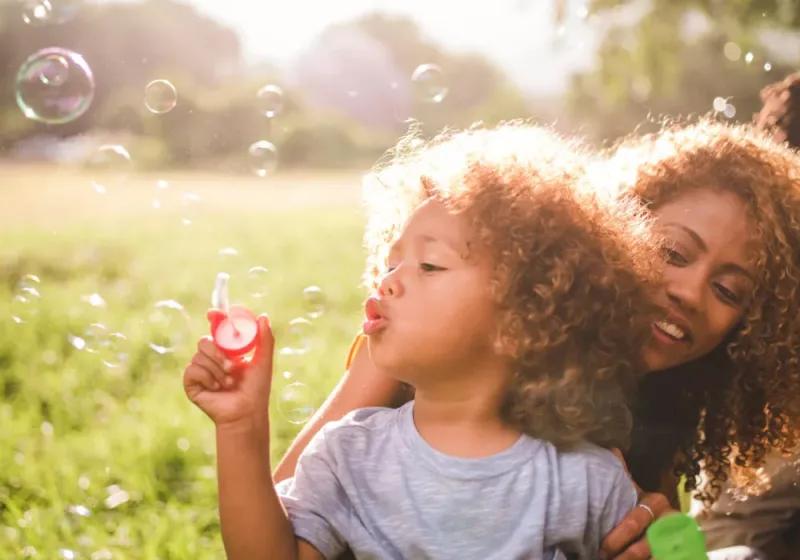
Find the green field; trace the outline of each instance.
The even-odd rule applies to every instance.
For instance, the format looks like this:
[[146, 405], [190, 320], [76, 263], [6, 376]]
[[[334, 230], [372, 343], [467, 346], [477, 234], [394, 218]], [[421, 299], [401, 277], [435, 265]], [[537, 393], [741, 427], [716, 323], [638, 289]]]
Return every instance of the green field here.
[[[163, 559], [207, 559], [223, 557], [216, 507], [215, 456], [212, 423], [184, 397], [180, 376], [198, 337], [206, 333], [205, 314], [216, 272], [230, 271], [232, 299], [271, 314], [279, 349], [290, 338], [286, 325], [307, 312], [302, 289], [318, 285], [326, 298], [323, 315], [313, 321], [307, 338], [311, 348], [304, 356], [278, 356], [272, 397], [273, 461], [281, 455], [311, 408], [318, 405], [339, 377], [348, 344], [360, 321], [362, 251], [360, 241], [363, 220], [359, 202], [359, 173], [313, 174], [280, 174], [266, 179], [186, 173], [109, 179], [106, 194], [98, 194], [91, 186], [92, 177], [70, 169], [21, 166], [0, 163], [0, 434], [0, 558]], [[29, 274], [39, 276], [38, 297], [27, 291], [27, 301], [13, 299]], [[185, 316], [172, 308], [159, 313], [154, 304], [173, 299], [185, 308]], [[159, 355], [149, 344], [172, 347], [174, 352]], [[269, 270], [258, 278], [247, 274], [256, 265]], [[165, 190], [155, 186], [159, 178], [170, 182]]]

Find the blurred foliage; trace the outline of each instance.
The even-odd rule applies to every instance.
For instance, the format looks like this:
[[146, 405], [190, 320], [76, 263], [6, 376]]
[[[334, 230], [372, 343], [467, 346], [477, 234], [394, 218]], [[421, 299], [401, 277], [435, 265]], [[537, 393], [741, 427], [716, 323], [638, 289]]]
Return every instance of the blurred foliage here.
[[[759, 91], [765, 85], [783, 78], [800, 61], [791, 55], [787, 45], [800, 40], [800, 6], [795, 0], [651, 0], [646, 2], [630, 0], [591, 0], [589, 17], [605, 24], [606, 31], [599, 48], [597, 66], [590, 71], [573, 78], [568, 98], [571, 118], [591, 137], [611, 140], [636, 130], [651, 130], [657, 127], [662, 115], [677, 117], [708, 113], [716, 97], [726, 98], [736, 109], [734, 120], [747, 121], [760, 109]], [[739, 56], [725, 56], [726, 43], [732, 53]], [[753, 53], [749, 63], [747, 53]]]
[[[245, 171], [247, 148], [255, 140], [268, 139], [278, 146], [282, 166], [334, 167], [371, 165], [407, 128], [408, 118], [424, 121], [427, 130], [436, 131], [445, 126], [465, 126], [478, 119], [493, 121], [526, 115], [524, 98], [502, 73], [481, 54], [449, 54], [424, 37], [411, 19], [373, 15], [326, 29], [296, 63], [290, 76], [284, 76], [268, 65], [246, 66], [236, 33], [185, 5], [171, 0], [148, 0], [134, 3], [74, 4], [80, 8], [64, 23], [35, 26], [21, 24], [22, 2], [0, 3], [0, 109], [0, 151], [13, 154], [20, 141], [42, 134], [64, 139], [85, 133], [101, 137], [105, 143], [121, 137], [138, 167], [213, 167], [229, 171]], [[22, 62], [34, 51], [55, 45], [81, 52], [94, 72], [97, 89], [91, 109], [76, 121], [62, 125], [48, 125], [25, 119], [14, 100], [15, 75]], [[438, 63], [445, 69], [448, 82], [455, 85], [442, 103], [434, 104], [414, 97], [410, 77], [420, 63]], [[178, 106], [164, 115], [149, 114], [142, 101], [146, 83], [158, 78], [171, 80], [179, 94]], [[259, 114], [255, 93], [268, 82], [278, 84], [285, 92], [285, 110], [272, 122]]]

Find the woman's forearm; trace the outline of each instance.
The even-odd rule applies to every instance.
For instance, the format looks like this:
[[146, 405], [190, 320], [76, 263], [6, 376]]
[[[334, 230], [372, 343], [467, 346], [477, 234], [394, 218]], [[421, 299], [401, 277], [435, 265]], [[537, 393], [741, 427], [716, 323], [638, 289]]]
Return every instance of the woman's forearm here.
[[379, 372], [369, 358], [366, 344], [362, 344], [357, 349], [349, 368], [323, 404], [294, 440], [274, 471], [273, 478], [275, 483], [293, 476], [297, 461], [302, 452], [317, 432], [328, 422], [340, 419], [354, 409], [372, 406], [391, 406], [396, 403], [398, 395], [401, 391], [401, 383]]
[[220, 516], [222, 535], [228, 560], [295, 559], [297, 554], [296, 543], [292, 527], [276, 493], [270, 477], [269, 440], [268, 422], [266, 418], [257, 424], [218, 427], [216, 432]]

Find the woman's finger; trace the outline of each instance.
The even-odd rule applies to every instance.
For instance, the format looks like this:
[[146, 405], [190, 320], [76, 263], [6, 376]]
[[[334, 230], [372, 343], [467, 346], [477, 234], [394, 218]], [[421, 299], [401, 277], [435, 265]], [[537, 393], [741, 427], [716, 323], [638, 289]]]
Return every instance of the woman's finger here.
[[[641, 553], [642, 544], [631, 545], [640, 539], [650, 524], [656, 519], [673, 511], [665, 495], [658, 493], [644, 493], [641, 498], [639, 503], [647, 507], [634, 507], [626, 516], [604, 539], [601, 546], [601, 552], [604, 558], [610, 559], [615, 558], [626, 558], [623, 554], [633, 548], [632, 554]], [[630, 555], [627, 558], [638, 558]]]
[[645, 539], [641, 539], [627, 548], [623, 553], [615, 557], [614, 560], [647, 560], [651, 558], [651, 553], [649, 545]]

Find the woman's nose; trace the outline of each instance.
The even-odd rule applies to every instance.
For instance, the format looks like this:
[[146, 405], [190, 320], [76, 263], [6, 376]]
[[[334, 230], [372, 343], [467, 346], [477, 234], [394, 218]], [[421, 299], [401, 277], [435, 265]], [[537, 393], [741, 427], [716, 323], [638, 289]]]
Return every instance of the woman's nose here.
[[682, 274], [675, 273], [667, 275], [666, 282], [666, 291], [670, 302], [681, 308], [691, 310], [696, 310], [701, 307], [703, 299], [703, 291], [704, 281], [701, 274], [696, 271], [684, 269]]

